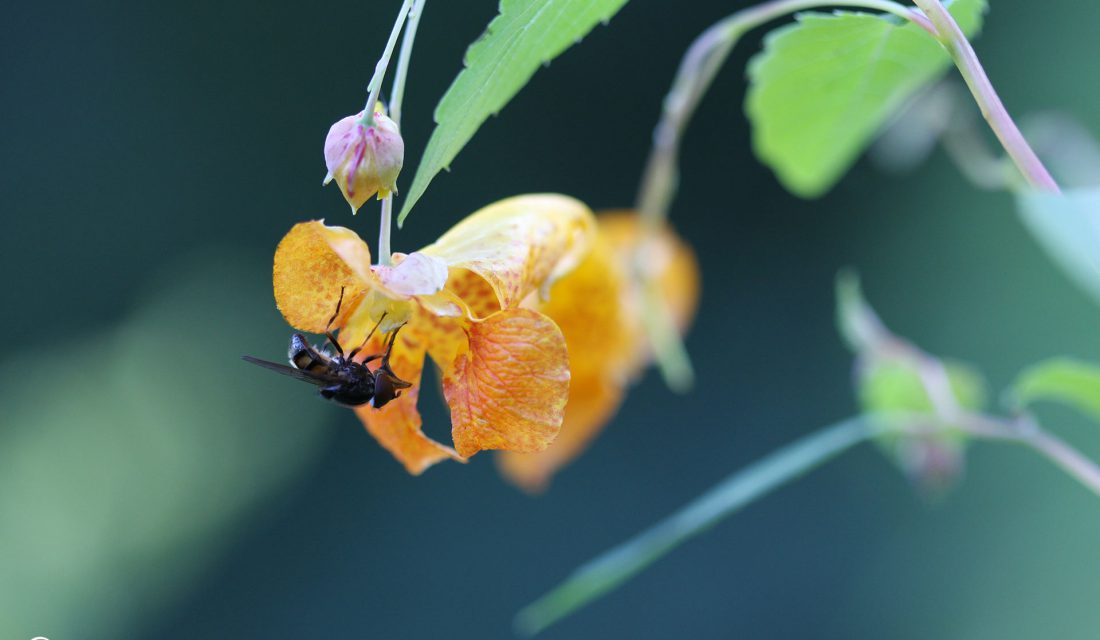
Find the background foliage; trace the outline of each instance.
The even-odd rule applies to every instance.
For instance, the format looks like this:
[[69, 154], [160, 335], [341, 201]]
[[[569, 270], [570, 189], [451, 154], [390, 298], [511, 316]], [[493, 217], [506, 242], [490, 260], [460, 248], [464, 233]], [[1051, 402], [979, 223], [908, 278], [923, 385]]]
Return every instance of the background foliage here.
[[[820, 202], [792, 199], [752, 156], [742, 105], [744, 63], [757, 49], [759, 35], [737, 51], [685, 139], [682, 191], [672, 217], [700, 254], [705, 282], [699, 320], [688, 341], [699, 375], [693, 395], [671, 398], [653, 374], [643, 381], [607, 433], [539, 499], [528, 499], [500, 481], [487, 455], [410, 479], [361, 429], [352, 415], [311, 398], [310, 391], [245, 367], [239, 353], [277, 358], [288, 336], [269, 298], [270, 252], [292, 222], [322, 216], [374, 237], [373, 212], [351, 221], [336, 189], [321, 189], [321, 143], [330, 123], [358, 108], [395, 3], [120, 3], [96, 5], [26, 3], [10, 7], [0, 40], [4, 169], [0, 182], [8, 240], [0, 257], [6, 287], [0, 451], [22, 462], [3, 466], [0, 635], [15, 637], [299, 637], [303, 635], [505, 637], [511, 614], [578, 563], [636, 532], [767, 450], [854, 410], [848, 354], [833, 327], [833, 279], [843, 265], [859, 268], [867, 296], [892, 328], [935, 353], [981, 364], [994, 389], [1007, 386], [1021, 367], [1054, 354], [1100, 360], [1099, 308], [1062, 276], [1022, 227], [1009, 195], [976, 192], [940, 155], [912, 176], [884, 176], [864, 161]], [[1093, 552], [1100, 516], [1094, 497], [1027, 451], [989, 445], [975, 449], [965, 483], [940, 504], [925, 505], [872, 447], [865, 447], [684, 547], [609, 598], [549, 631], [546, 637], [702, 637], [973, 638], [1092, 637], [1100, 619], [1094, 604], [1100, 561]], [[433, 184], [394, 243], [397, 250], [420, 246], [471, 210], [506, 195], [543, 189], [570, 193], [601, 209], [631, 203], [659, 106], [680, 54], [697, 32], [745, 2], [701, 2], [674, 19], [657, 3], [634, 2], [538, 75]], [[1063, 107], [1100, 132], [1100, 89], [1072, 78], [1090, 70], [1100, 6], [995, 0], [976, 48], [1013, 113]], [[425, 10], [403, 117], [410, 154], [424, 148], [435, 104], [458, 70], [462, 54], [495, 13], [496, 3], [433, 3]], [[1096, 456], [1100, 434], [1069, 410], [1045, 409], [1042, 417]], [[115, 531], [151, 535], [148, 547], [91, 529], [105, 522]], [[441, 407], [426, 402], [428, 432], [446, 428]], [[171, 439], [164, 458], [147, 453], [160, 435]], [[119, 386], [120, 363], [140, 370]], [[179, 478], [163, 492], [151, 481]]]

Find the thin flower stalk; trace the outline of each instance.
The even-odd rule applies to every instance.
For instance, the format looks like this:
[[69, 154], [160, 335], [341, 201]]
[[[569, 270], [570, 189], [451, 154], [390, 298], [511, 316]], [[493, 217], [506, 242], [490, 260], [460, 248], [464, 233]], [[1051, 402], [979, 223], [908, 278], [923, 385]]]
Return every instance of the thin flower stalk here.
[[979, 60], [971, 44], [955, 20], [939, 0], [914, 0], [935, 26], [935, 37], [951, 56], [986, 120], [1009, 156], [1031, 186], [1045, 191], [1060, 192], [1060, 188], [1024, 137], [1005, 107]]
[[[677, 160], [683, 133], [696, 109], [732, 49], [744, 34], [775, 19], [796, 11], [825, 6], [840, 6], [864, 8], [894, 14], [912, 22], [934, 35], [936, 30], [924, 16], [900, 4], [886, 0], [775, 0], [736, 12], [709, 28], [695, 40], [683, 58], [671, 88], [663, 104], [662, 115], [653, 135], [653, 146], [645, 168], [636, 202], [636, 208], [650, 233], [655, 235], [663, 227], [678, 186]], [[670, 324], [667, 315], [654, 302], [654, 296], [646, 296], [651, 302], [646, 311], [648, 336], [654, 348], [655, 360], [669, 386], [682, 391], [691, 386], [693, 375], [690, 360], [680, 338]], [[639, 245], [639, 262], [644, 264], [647, 242]], [[640, 285], [647, 291], [653, 288], [644, 282]]]

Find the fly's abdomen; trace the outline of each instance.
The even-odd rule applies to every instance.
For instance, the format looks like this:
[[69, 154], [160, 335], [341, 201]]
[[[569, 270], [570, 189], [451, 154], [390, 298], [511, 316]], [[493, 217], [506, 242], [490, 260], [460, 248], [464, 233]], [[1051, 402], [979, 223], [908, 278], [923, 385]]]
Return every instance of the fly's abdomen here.
[[331, 363], [328, 357], [318, 351], [300, 334], [292, 334], [288, 356], [291, 364], [297, 369], [314, 373], [322, 374], [329, 373], [331, 369]]

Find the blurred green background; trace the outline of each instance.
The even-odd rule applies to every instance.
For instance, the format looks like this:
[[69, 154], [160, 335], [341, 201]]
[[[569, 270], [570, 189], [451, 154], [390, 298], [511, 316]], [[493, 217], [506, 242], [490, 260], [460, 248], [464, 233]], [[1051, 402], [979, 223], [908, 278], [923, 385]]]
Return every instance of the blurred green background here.
[[[270, 260], [276, 242], [294, 222], [319, 217], [355, 228], [374, 245], [377, 218], [370, 207], [353, 220], [335, 187], [321, 189], [323, 138], [331, 122], [361, 108], [369, 75], [399, 3], [381, 2], [8, 3], [1, 28], [4, 238], [0, 267], [5, 283], [0, 385], [0, 637], [9, 638], [509, 637], [510, 616], [578, 564], [656, 521], [733, 470], [799, 435], [854, 412], [849, 358], [833, 328], [832, 278], [843, 265], [860, 269], [868, 297], [893, 328], [934, 352], [977, 363], [999, 390], [1024, 366], [1051, 354], [1100, 359], [1100, 309], [1058, 272], [1022, 228], [1008, 195], [978, 192], [939, 154], [910, 176], [886, 175], [863, 161], [829, 196], [813, 203], [792, 198], [752, 156], [743, 111], [743, 66], [762, 34], [741, 45], [702, 107], [685, 142], [682, 189], [672, 219], [699, 252], [705, 296], [689, 343], [699, 380], [689, 396], [671, 396], [654, 373], [645, 376], [607, 432], [539, 498], [526, 496], [499, 480], [489, 454], [410, 477], [362, 429], [352, 413], [319, 401], [310, 389], [244, 364], [242, 352], [278, 360], [290, 335], [270, 297]], [[545, 638], [1094, 638], [1100, 625], [1100, 501], [1036, 456], [1004, 445], [975, 446], [964, 484], [935, 505], [922, 501], [874, 447], [863, 447], [688, 544], [605, 599], [547, 632]], [[394, 242], [395, 250], [414, 250], [481, 205], [521, 192], [561, 191], [603, 209], [631, 204], [661, 100], [684, 48], [701, 29], [747, 2], [694, 2], [674, 16], [666, 3], [636, 1], [537, 76], [436, 181]], [[1100, 4], [995, 0], [977, 51], [1014, 114], [1059, 107], [1100, 132], [1100, 91], [1093, 79]], [[497, 2], [428, 2], [410, 77], [404, 123], [411, 168], [431, 131], [431, 111]], [[1100, 455], [1100, 432], [1067, 412], [1049, 411], [1049, 425], [1094, 456]], [[440, 438], [448, 431], [442, 403], [424, 394], [425, 429]]]

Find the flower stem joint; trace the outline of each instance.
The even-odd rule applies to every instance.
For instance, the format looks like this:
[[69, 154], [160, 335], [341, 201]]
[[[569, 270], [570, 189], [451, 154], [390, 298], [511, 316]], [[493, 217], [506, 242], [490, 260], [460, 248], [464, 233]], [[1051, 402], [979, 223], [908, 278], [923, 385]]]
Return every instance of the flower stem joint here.
[[397, 124], [383, 113], [380, 105], [369, 119], [362, 112], [344, 118], [332, 125], [326, 138], [324, 152], [327, 169], [324, 185], [335, 180], [354, 213], [375, 194], [381, 200], [397, 192], [396, 181], [403, 165], [404, 155], [404, 143]]

